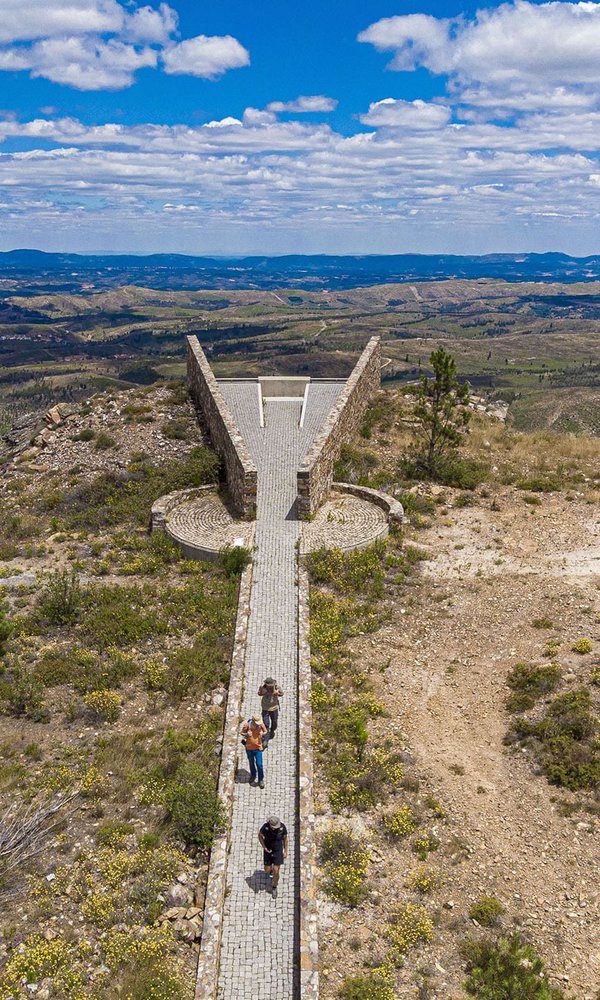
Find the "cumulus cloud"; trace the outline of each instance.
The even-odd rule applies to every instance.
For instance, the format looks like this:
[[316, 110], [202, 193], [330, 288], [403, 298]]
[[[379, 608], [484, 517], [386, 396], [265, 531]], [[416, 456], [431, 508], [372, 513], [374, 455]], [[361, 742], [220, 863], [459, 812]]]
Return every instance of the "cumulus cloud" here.
[[267, 111], [275, 113], [299, 113], [322, 112], [331, 112], [335, 110], [338, 104], [337, 100], [321, 95], [313, 96], [301, 96], [294, 100], [286, 102], [276, 101], [270, 102], [267, 106]]
[[156, 7], [115, 0], [34, 0], [24, 6], [20, 0], [3, 0], [0, 24], [0, 71], [29, 70], [32, 77], [41, 77], [82, 90], [122, 89], [133, 84], [136, 69], [161, 65], [168, 74], [188, 74], [213, 80], [229, 69], [247, 65], [250, 55], [233, 36], [202, 36], [181, 41], [177, 39], [178, 13], [164, 1]]
[[394, 52], [389, 69], [408, 71], [423, 67], [434, 73], [449, 75], [451, 91], [459, 94], [466, 90], [470, 103], [482, 102], [490, 106], [503, 103], [518, 107], [523, 100], [543, 106], [542, 101], [554, 94], [557, 101], [580, 98], [581, 87], [591, 97], [592, 89], [600, 83], [600, 3], [585, 1], [580, 3], [556, 2], [537, 4], [522, 0], [478, 11], [473, 18], [442, 19], [422, 14], [391, 17], [376, 22], [360, 33], [357, 40], [373, 44], [378, 50]]
[[444, 105], [431, 104], [419, 99], [410, 102], [391, 98], [387, 98], [380, 101], [370, 104], [368, 112], [360, 116], [360, 120], [363, 124], [375, 127], [390, 127], [401, 128], [411, 131], [428, 131], [443, 128], [448, 122], [451, 116], [451, 109]]
[[116, 0], [31, 0], [26, 5], [20, 0], [2, 0], [2, 15], [0, 19], [0, 39], [2, 43], [37, 39], [46, 37], [69, 36], [86, 34], [115, 33], [122, 29], [126, 17], [124, 7]]
[[207, 36], [201, 35], [169, 46], [163, 50], [161, 56], [165, 72], [169, 74], [188, 74], [213, 80], [227, 70], [248, 66], [250, 59], [248, 51], [232, 36]]

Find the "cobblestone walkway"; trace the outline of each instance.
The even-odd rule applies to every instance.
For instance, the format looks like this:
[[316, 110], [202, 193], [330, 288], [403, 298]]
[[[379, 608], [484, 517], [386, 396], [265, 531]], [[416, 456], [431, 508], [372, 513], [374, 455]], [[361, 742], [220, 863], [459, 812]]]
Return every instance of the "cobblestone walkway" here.
[[[232, 822], [232, 842], [227, 871], [227, 894], [222, 932], [218, 1000], [257, 997], [263, 1000], [292, 1000], [297, 994], [296, 944], [298, 931], [297, 856], [296, 850], [297, 656], [297, 620], [296, 545], [300, 529], [294, 511], [297, 466], [330, 410], [341, 388], [340, 384], [311, 385], [303, 428], [299, 429], [301, 400], [268, 400], [265, 428], [260, 428], [256, 383], [219, 383], [258, 470], [256, 545], [245, 669], [243, 719], [261, 710], [257, 689], [268, 674], [276, 677], [284, 691], [277, 734], [264, 756], [266, 788], [251, 787], [245, 752], [240, 746]], [[289, 830], [290, 852], [282, 873], [276, 900], [272, 898], [262, 866], [262, 854], [257, 835], [261, 824], [271, 815], [279, 815]]]

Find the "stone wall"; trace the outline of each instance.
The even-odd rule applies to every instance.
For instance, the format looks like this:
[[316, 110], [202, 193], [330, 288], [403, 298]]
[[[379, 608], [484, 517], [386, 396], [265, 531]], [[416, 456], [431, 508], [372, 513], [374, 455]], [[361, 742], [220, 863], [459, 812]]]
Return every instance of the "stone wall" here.
[[324, 425], [297, 471], [298, 509], [299, 514], [306, 515], [314, 513], [326, 498], [332, 485], [334, 465], [339, 456], [342, 445], [351, 441], [361, 424], [366, 408], [380, 387], [381, 381], [381, 358], [379, 338], [374, 337], [368, 343]]
[[222, 460], [227, 484], [231, 500], [236, 512], [241, 515], [254, 513], [256, 505], [257, 471], [251, 459], [241, 434], [229, 410], [212, 371], [196, 337], [187, 337], [187, 362], [188, 380], [192, 396], [201, 414], [213, 446]]
[[300, 1000], [319, 1000], [319, 947], [318, 936], [317, 855], [315, 827], [311, 692], [312, 683], [309, 638], [309, 582], [306, 568], [299, 566], [298, 598], [298, 799], [299, 877], [299, 901], [300, 917], [299, 938], [300, 960]]
[[231, 824], [243, 689], [244, 671], [252, 579], [252, 564], [244, 570], [241, 578], [235, 634], [224, 726], [218, 792], [223, 807], [224, 823], [222, 828], [216, 835], [211, 849], [204, 908], [203, 927], [198, 961], [196, 985], [194, 994], [195, 1000], [216, 1000], [219, 969], [221, 935], [226, 889], [227, 861], [230, 845]]

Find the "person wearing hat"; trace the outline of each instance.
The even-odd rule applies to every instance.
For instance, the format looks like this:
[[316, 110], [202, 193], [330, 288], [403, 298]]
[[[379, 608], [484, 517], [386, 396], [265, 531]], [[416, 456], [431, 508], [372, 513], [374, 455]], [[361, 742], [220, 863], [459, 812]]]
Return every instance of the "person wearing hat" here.
[[241, 731], [242, 737], [242, 742], [244, 743], [248, 760], [250, 771], [250, 784], [255, 783], [258, 775], [258, 784], [261, 789], [265, 787], [263, 763], [263, 738], [266, 734], [267, 730], [260, 716], [256, 715], [243, 724]]
[[271, 889], [273, 897], [276, 897], [279, 878], [280, 868], [287, 856], [288, 850], [288, 832], [284, 823], [276, 816], [271, 816], [259, 830], [258, 838], [263, 849], [264, 869], [267, 876], [272, 875]]
[[269, 739], [273, 738], [277, 729], [280, 704], [279, 699], [283, 694], [282, 690], [275, 679], [268, 676], [258, 690], [258, 695], [261, 696], [261, 702], [262, 720], [266, 727], [269, 733]]

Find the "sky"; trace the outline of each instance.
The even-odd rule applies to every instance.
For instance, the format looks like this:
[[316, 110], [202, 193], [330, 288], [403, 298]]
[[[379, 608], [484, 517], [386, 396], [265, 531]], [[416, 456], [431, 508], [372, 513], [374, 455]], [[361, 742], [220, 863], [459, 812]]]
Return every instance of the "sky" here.
[[450, 0], [175, 0], [147, 3], [123, 0], [0, 0], [0, 250], [24, 247], [73, 252], [176, 252], [209, 255], [308, 253], [465, 253], [561, 251], [581, 256], [600, 252], [600, 2], [528, 2], [458, 4]]

